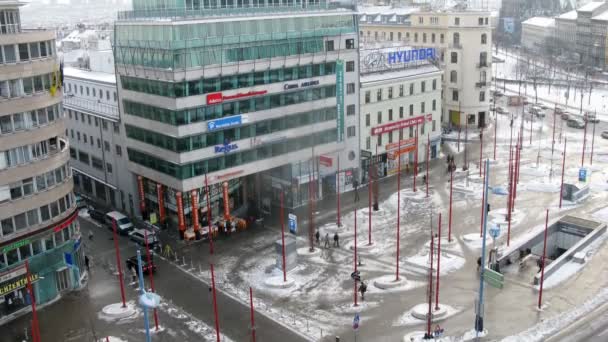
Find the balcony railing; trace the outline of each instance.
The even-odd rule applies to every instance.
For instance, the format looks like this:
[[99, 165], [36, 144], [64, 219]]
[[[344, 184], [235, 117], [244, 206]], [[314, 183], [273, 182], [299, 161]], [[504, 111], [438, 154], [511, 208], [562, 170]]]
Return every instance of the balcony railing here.
[[489, 86], [489, 82], [485, 81], [481, 82], [477, 82], [476, 85], [477, 88], [481, 88], [484, 87]]
[[85, 111], [92, 114], [97, 114], [107, 116], [114, 119], [119, 119], [119, 111], [118, 106], [108, 104], [98, 101], [81, 98], [73, 96], [73, 94], [66, 93], [63, 99], [63, 103], [65, 108], [80, 111]]

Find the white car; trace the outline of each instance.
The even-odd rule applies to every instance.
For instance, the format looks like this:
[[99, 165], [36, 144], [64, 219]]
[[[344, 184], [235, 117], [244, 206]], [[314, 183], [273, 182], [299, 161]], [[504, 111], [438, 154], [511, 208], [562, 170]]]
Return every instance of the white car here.
[[509, 112], [504, 108], [500, 106], [497, 106], [495, 109], [497, 113], [502, 114], [509, 114]]
[[[129, 233], [129, 239], [143, 246], [145, 246], [145, 235], [146, 237], [145, 229], [135, 229]], [[148, 230], [147, 234], [148, 246], [152, 246], [156, 245], [159, 241], [155, 233]]]
[[604, 131], [601, 133], [601, 137], [605, 139], [608, 139], [608, 131]]

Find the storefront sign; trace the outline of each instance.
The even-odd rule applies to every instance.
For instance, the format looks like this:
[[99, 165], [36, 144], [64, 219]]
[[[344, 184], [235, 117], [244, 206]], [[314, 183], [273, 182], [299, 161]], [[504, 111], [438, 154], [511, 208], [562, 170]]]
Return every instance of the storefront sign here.
[[282, 135], [277, 136], [273, 135], [267, 137], [262, 136], [260, 137], [251, 138], [251, 146], [253, 147], [258, 146], [263, 144], [267, 144], [274, 143], [286, 140], [287, 138], [286, 136]]
[[176, 200], [178, 219], [178, 226], [180, 231], [184, 231], [185, 229], [185, 223], [184, 212], [182, 194], [181, 192], [176, 192], [175, 197], [176, 195]]
[[324, 166], [331, 167], [333, 163], [333, 158], [322, 155], [320, 155], [319, 158], [319, 163]]
[[191, 202], [192, 206], [191, 211], [192, 217], [193, 229], [195, 232], [199, 230], [198, 207], [199, 208], [198, 198], [198, 194], [197, 190], [192, 190], [191, 193]]
[[145, 199], [144, 194], [143, 177], [141, 176], [137, 176], [138, 186], [139, 195], [140, 203], [140, 210], [142, 213], [145, 212]]
[[290, 83], [284, 84], [283, 90], [289, 90], [293, 89], [302, 88], [319, 85], [320, 84], [319, 80], [314, 80], [312, 81], [307, 81], [297, 84], [299, 83]]
[[21, 247], [27, 245], [31, 243], [31, 240], [29, 239], [25, 239], [13, 243], [3, 247], [1, 251], [3, 253], [5, 253]]
[[9, 280], [24, 274], [26, 273], [26, 271], [25, 267], [19, 267], [17, 268], [6, 272], [0, 273], [0, 283], [3, 283]]
[[164, 198], [163, 189], [162, 184], [157, 184], [157, 200], [159, 207], [159, 217], [160, 223], [164, 223], [165, 219], [165, 215]]
[[235, 171], [220, 175], [216, 176], [215, 175], [215, 179], [220, 180], [233, 177], [243, 173], [245, 171], [243, 170], [238, 170], [236, 171]]
[[[9, 293], [22, 288], [27, 285], [27, 275], [22, 275], [21, 277], [10, 280], [1, 284], [0, 285], [0, 296], [3, 296]], [[34, 282], [40, 279], [39, 278], [38, 274], [30, 274], [30, 282]]]
[[422, 60], [431, 59], [435, 59], [435, 48], [423, 48], [421, 49], [415, 49], [399, 51], [391, 52], [387, 53], [387, 59], [389, 64], [402, 63], [407, 63]]
[[224, 182], [222, 183], [223, 193], [224, 213], [224, 217], [226, 220], [230, 219], [230, 210], [229, 199], [228, 186], [228, 182]]
[[74, 212], [70, 217], [53, 228], [54, 233], [55, 232], [58, 232], [64, 229], [74, 222], [76, 220], [78, 213], [79, 212]]
[[337, 118], [336, 116], [337, 124], [337, 130], [338, 143], [344, 140], [344, 60], [336, 60], [336, 97], [337, 105], [336, 103], [337, 113]]
[[390, 143], [386, 145], [385, 146], [386, 151], [412, 146], [415, 144], [415, 138], [412, 138], [403, 140], [394, 143]]
[[427, 122], [432, 122], [432, 114], [427, 114], [426, 116], [424, 115], [403, 120], [379, 126], [372, 128], [371, 134], [376, 135], [385, 133], [400, 129], [407, 128], [411, 126], [423, 124], [425, 121], [425, 117]]
[[228, 153], [234, 150], [238, 149], [238, 147], [236, 143], [231, 143], [227, 142], [222, 145], [215, 146], [215, 153]]
[[237, 116], [232, 116], [219, 119], [210, 121], [207, 122], [207, 127], [208, 131], [213, 131], [240, 125], [242, 124], [242, 116], [240, 115], [235, 115]]
[[220, 92], [207, 94], [206, 101], [207, 105], [211, 105], [221, 103], [224, 101], [237, 99], [255, 96], [266, 94], [268, 90], [262, 90], [260, 91], [252, 91], [245, 93], [239, 93], [232, 95], [224, 95]]

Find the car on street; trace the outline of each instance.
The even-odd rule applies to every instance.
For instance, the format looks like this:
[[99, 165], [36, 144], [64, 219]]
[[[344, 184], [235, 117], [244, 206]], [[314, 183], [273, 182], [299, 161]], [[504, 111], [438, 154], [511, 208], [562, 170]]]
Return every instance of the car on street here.
[[569, 127], [581, 129], [585, 127], [585, 123], [581, 120], [577, 118], [572, 118], [567, 121], [567, 126]]
[[88, 209], [88, 213], [91, 219], [92, 219], [101, 223], [103, 223], [105, 218], [105, 213], [99, 210], [93, 208], [89, 208], [91, 209]]
[[545, 114], [541, 107], [536, 105], [529, 108], [529, 113], [535, 116], [542, 117], [546, 116], [545, 115]]
[[105, 216], [105, 222], [107, 226], [108, 224], [109, 229], [113, 229], [113, 225], [116, 224], [116, 228], [118, 233], [122, 235], [127, 235], [130, 231], [134, 229], [132, 222], [123, 214], [117, 211], [108, 212]]
[[551, 107], [550, 106], [544, 103], [541, 103], [540, 106], [543, 110], [547, 110]]
[[589, 123], [598, 123], [601, 121], [596, 117], [595, 113], [592, 113], [588, 112], [584, 115], [586, 115], [586, 118]]
[[571, 114], [568, 112], [566, 111], [561, 113], [561, 119], [564, 120], [569, 120], [571, 118]]
[[85, 208], [87, 205], [86, 201], [81, 195], [77, 194], [75, 196], [75, 200], [77, 208], [80, 209]]
[[498, 97], [504, 96], [503, 95], [503, 93], [499, 91], [497, 91], [497, 90], [493, 92], [493, 96]]
[[601, 137], [605, 139], [608, 139], [608, 131], [604, 131], [601, 133]]
[[524, 97], [523, 100], [523, 104], [525, 105], [529, 105], [533, 103], [531, 102], [530, 101], [530, 100]]
[[[155, 273], [157, 269], [157, 268], [154, 262], [153, 254], [150, 255], [150, 263], [148, 263], [147, 258], [148, 257], [144, 254], [141, 255], [142, 267], [142, 272], [145, 274], [150, 274], [150, 272]], [[127, 268], [132, 273], [131, 268], [135, 268], [136, 273], [138, 271], [137, 266], [138, 268], [137, 257], [138, 256], [133, 256], [126, 260], [126, 264]]]
[[496, 112], [500, 114], [507, 114], [508, 116], [509, 112], [506, 109], [500, 106], [497, 106], [496, 108]]
[[[142, 246], [145, 246], [146, 229], [135, 229], [129, 233], [129, 239], [137, 243]], [[151, 231], [147, 231], [148, 244], [151, 248], [159, 243], [159, 241], [155, 233]]]
[[567, 111], [562, 107], [558, 106], [556, 106], [555, 109], [555, 113], [559, 115], [563, 114], [563, 113]]

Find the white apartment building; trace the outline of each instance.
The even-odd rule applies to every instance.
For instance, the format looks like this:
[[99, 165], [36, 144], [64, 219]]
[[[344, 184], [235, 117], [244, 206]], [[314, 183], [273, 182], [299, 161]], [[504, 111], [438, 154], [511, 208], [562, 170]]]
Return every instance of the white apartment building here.
[[429, 12], [417, 10], [406, 10], [375, 6], [368, 13], [365, 6], [359, 8], [360, 23], [359, 28], [361, 37], [368, 41], [372, 40], [383, 41], [404, 41], [407, 45], [417, 48], [436, 48], [439, 62], [444, 72], [443, 83], [443, 107], [441, 120], [444, 125], [460, 126], [465, 125], [481, 127], [486, 124], [490, 110], [490, 101], [489, 89], [491, 81], [492, 45], [492, 31], [489, 11], [463, 10], [452, 9]]
[[528, 50], [533, 51], [542, 52], [547, 45], [548, 44], [553, 44], [552, 38], [555, 36], [555, 18], [537, 17], [533, 17], [521, 23], [522, 25], [522, 30], [521, 45]]
[[416, 49], [399, 44], [402, 46], [367, 50], [363, 48], [360, 53], [361, 110], [360, 119], [361, 162], [362, 172], [366, 181], [370, 160], [378, 165], [377, 174], [381, 177], [397, 173], [399, 155], [404, 171], [413, 165], [417, 146], [419, 163], [425, 162], [427, 148], [430, 160], [439, 156], [439, 146], [441, 135], [442, 70], [430, 62], [437, 51], [433, 48]]

